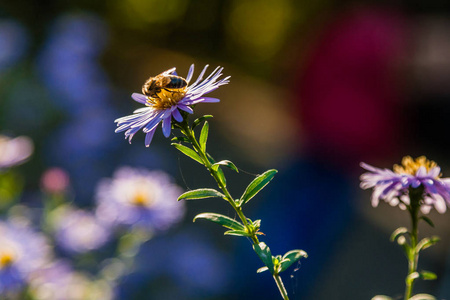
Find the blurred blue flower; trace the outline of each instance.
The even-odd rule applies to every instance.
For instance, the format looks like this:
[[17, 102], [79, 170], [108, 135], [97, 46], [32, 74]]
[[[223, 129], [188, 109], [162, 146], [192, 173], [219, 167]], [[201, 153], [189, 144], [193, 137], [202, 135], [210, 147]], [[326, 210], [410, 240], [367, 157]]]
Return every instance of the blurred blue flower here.
[[421, 186], [424, 188], [423, 195], [423, 202], [420, 207], [422, 212], [426, 214], [434, 207], [439, 213], [444, 213], [450, 203], [450, 178], [441, 178], [441, 169], [435, 162], [427, 160], [424, 155], [414, 160], [409, 156], [405, 156], [402, 161], [402, 166], [394, 165], [394, 172], [390, 170], [377, 168], [361, 162], [361, 167], [369, 171], [361, 175], [361, 182], [360, 186], [364, 189], [373, 188], [372, 199], [372, 206], [376, 207], [379, 203], [379, 200], [383, 200], [393, 206], [397, 205], [404, 210], [410, 205], [409, 189]]
[[11, 167], [15, 165], [21, 164], [29, 158], [33, 152], [34, 148], [33, 143], [30, 138], [24, 136], [20, 136], [15, 138], [10, 138], [4, 135], [0, 135], [0, 170]]
[[64, 108], [71, 114], [76, 114], [84, 110], [90, 110], [94, 108], [107, 107], [106, 103], [111, 93], [107, 76], [97, 62], [98, 56], [106, 44], [108, 37], [108, 30], [106, 24], [96, 16], [88, 14], [69, 14], [58, 18], [52, 27], [47, 41], [41, 53], [38, 63], [40, 72], [46, 84], [53, 94], [52, 98], [57, 105]]
[[19, 23], [13, 20], [1, 20], [0, 23], [0, 73], [6, 69], [16, 63], [25, 53], [27, 49], [28, 43], [28, 35], [24, 27]]
[[178, 196], [183, 192], [181, 188], [175, 184], [167, 174], [161, 171], [150, 171], [143, 169], [136, 169], [128, 167], [122, 167], [114, 173], [113, 178], [103, 179], [99, 184], [97, 189], [96, 198], [98, 205], [96, 212], [98, 218], [107, 224], [112, 225], [119, 224], [132, 225], [142, 227], [147, 230], [163, 230], [168, 228], [175, 223], [181, 220], [185, 211], [184, 203], [177, 202]]
[[35, 272], [39, 272], [40, 269], [46, 266], [50, 262], [52, 255], [51, 248], [45, 237], [41, 234], [34, 231], [26, 225], [18, 222], [6, 221], [0, 221], [0, 295], [5, 295], [12, 292], [16, 292], [26, 284]]
[[[153, 84], [150, 84], [148, 90], [143, 87], [143, 91], [146, 95], [133, 92], [132, 97], [135, 101], [145, 105], [145, 107], [135, 110], [133, 115], [126, 116], [115, 120], [118, 127], [114, 132], [120, 132], [125, 131], [125, 138], [128, 138], [130, 144], [134, 135], [141, 129], [146, 133], [145, 142], [145, 146], [149, 146], [158, 125], [162, 121], [162, 129], [165, 137], [169, 137], [171, 130], [171, 123], [172, 117], [179, 122], [184, 121], [179, 109], [190, 114], [194, 112], [190, 106], [199, 103], [211, 103], [220, 102], [218, 98], [203, 97], [203, 95], [213, 91], [220, 86], [228, 83], [229, 76], [217, 81], [222, 74], [223, 68], [217, 67], [206, 79], [202, 81], [205, 72], [208, 66], [205, 67], [198, 78], [191, 86], [187, 86], [175, 89], [167, 88], [162, 84], [157, 81]], [[163, 76], [160, 78], [166, 78], [175, 75], [175, 67], [157, 76]], [[186, 84], [189, 84], [194, 72], [194, 65], [191, 65], [186, 80]], [[154, 88], [159, 89], [159, 91], [153, 91]]]
[[97, 249], [103, 246], [108, 240], [110, 236], [109, 230], [98, 221], [93, 213], [79, 209], [66, 205], [57, 208], [51, 215], [51, 220], [55, 233], [56, 243], [69, 253], [83, 253]]

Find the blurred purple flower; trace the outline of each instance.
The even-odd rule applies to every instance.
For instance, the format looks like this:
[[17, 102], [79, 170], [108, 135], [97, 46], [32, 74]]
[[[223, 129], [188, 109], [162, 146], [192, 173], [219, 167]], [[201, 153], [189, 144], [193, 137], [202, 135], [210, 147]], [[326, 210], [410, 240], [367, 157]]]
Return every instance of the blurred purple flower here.
[[32, 230], [27, 226], [20, 223], [9, 221], [8, 222], [0, 221], [0, 295], [5, 295], [12, 292], [16, 292], [26, 284], [30, 278], [31, 274], [39, 270], [49, 263], [52, 255], [50, 247], [47, 240], [43, 235]]
[[63, 249], [71, 253], [82, 253], [97, 249], [103, 246], [108, 241], [110, 234], [109, 230], [97, 220], [94, 214], [80, 209], [75, 209], [69, 206], [62, 206], [52, 212], [52, 224], [54, 228], [56, 241]]
[[65, 261], [56, 261], [53, 263], [34, 275], [30, 283], [30, 290], [33, 296], [33, 299], [40, 300], [110, 300], [114, 297], [112, 286], [107, 282], [103, 280], [96, 280], [82, 273], [74, 271], [70, 264]]
[[379, 203], [379, 200], [383, 200], [393, 206], [397, 205], [404, 210], [410, 205], [410, 201], [409, 192], [411, 188], [415, 189], [422, 185], [423, 189], [423, 203], [421, 203], [421, 211], [426, 214], [434, 207], [440, 213], [444, 213], [450, 203], [450, 178], [441, 178], [440, 169], [435, 162], [427, 160], [424, 156], [419, 157], [414, 160], [409, 156], [405, 156], [402, 161], [402, 165], [394, 165], [394, 171], [376, 168], [365, 163], [361, 163], [361, 167], [369, 171], [361, 175], [361, 182], [360, 186], [364, 189], [373, 188], [373, 192], [371, 198], [372, 206], [376, 207]]
[[[132, 93], [132, 98], [136, 101], [147, 106], [142, 108], [135, 110], [133, 115], [126, 116], [115, 120], [118, 127], [115, 131], [115, 133], [125, 131], [125, 138], [128, 138], [130, 144], [134, 135], [141, 129], [146, 133], [145, 142], [145, 146], [149, 146], [159, 123], [162, 122], [162, 129], [165, 137], [169, 137], [171, 130], [171, 123], [172, 117], [179, 122], [184, 120], [179, 110], [192, 114], [194, 110], [189, 106], [199, 103], [211, 103], [220, 102], [218, 98], [203, 97], [203, 95], [216, 90], [219, 86], [227, 84], [229, 77], [217, 81], [222, 74], [223, 68], [217, 67], [206, 79], [202, 81], [205, 72], [208, 66], [205, 67], [198, 78], [192, 85], [186, 87], [185, 91], [174, 96], [170, 90], [162, 88], [158, 95], [159, 99], [138, 93]], [[191, 65], [186, 80], [188, 85], [194, 73], [194, 65]], [[175, 67], [163, 73], [165, 76], [176, 75]]]
[[113, 225], [117, 224], [134, 225], [142, 227], [148, 230], [156, 229], [161, 230], [166, 229], [175, 223], [181, 220], [185, 211], [184, 203], [177, 202], [178, 196], [183, 192], [181, 188], [173, 183], [172, 179], [165, 173], [161, 171], [150, 171], [143, 169], [136, 169], [128, 167], [122, 167], [116, 171], [111, 179], [103, 179], [99, 184], [97, 190], [96, 197], [98, 205], [96, 212], [98, 218], [107, 224]]
[[0, 170], [4, 168], [8, 168], [22, 163], [26, 161], [30, 156], [33, 152], [34, 148], [33, 143], [30, 138], [24, 136], [20, 136], [15, 138], [10, 138], [6, 136], [0, 135]]
[[28, 41], [28, 36], [26, 31], [24, 27], [19, 23], [15, 21], [11, 20], [2, 20], [0, 23], [0, 72], [17, 62], [23, 55], [27, 47]]

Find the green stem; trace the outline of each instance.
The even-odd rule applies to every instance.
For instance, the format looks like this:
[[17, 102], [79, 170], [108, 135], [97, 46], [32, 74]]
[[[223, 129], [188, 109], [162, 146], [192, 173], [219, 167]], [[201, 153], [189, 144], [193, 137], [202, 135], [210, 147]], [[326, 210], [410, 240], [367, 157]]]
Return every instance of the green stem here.
[[[195, 137], [194, 133], [189, 127], [186, 120], [179, 124], [182, 131], [191, 143], [194, 149], [201, 158], [205, 166], [208, 170], [215, 180], [219, 187], [225, 195], [226, 199], [234, 209], [244, 225], [248, 232], [252, 232], [252, 231], [244, 214], [241, 207], [233, 198], [225, 185], [219, 178], [218, 171], [214, 170], [206, 152], [202, 148], [199, 144]], [[289, 300], [288, 295], [281, 278], [278, 273], [274, 273], [273, 277], [282, 296], [284, 300]], [[259, 241], [257, 235], [254, 233], [252, 233], [251, 239], [254, 245], [258, 245]]]
[[289, 300], [289, 298], [287, 292], [281, 279], [281, 278], [278, 273], [277, 273], [273, 275], [273, 277], [282, 296], [284, 300]]
[[[419, 254], [416, 248], [418, 241], [418, 224], [419, 218], [420, 202], [422, 193], [420, 191], [410, 191], [410, 199], [411, 203], [409, 208], [410, 216], [411, 214], [412, 228], [410, 233], [411, 247], [410, 253], [408, 256], [408, 276], [417, 271], [418, 262]], [[404, 298], [404, 300], [409, 300], [412, 296], [412, 292], [415, 278], [408, 279], [407, 276]]]

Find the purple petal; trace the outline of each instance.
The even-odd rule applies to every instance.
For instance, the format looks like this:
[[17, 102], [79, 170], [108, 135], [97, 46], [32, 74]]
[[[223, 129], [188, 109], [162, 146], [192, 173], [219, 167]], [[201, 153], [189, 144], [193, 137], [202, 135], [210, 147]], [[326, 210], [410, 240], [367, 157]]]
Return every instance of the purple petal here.
[[153, 137], [156, 130], [156, 127], [154, 127], [153, 130], [150, 131], [146, 134], [145, 139], [145, 146], [148, 147], [149, 147], [149, 146], [151, 142]]
[[190, 67], [188, 74], [186, 78], [186, 82], [189, 83], [192, 78], [194, 70], [194, 65], [193, 63]]
[[147, 96], [144, 95], [139, 93], [133, 93], [131, 97], [132, 97], [133, 100], [142, 104], [146, 104], [147, 100], [148, 100]]
[[167, 138], [170, 136], [171, 130], [171, 119], [172, 118], [168, 117], [164, 119], [163, 118], [163, 123], [162, 127], [164, 136]]
[[425, 167], [424, 166], [420, 166], [416, 173], [417, 178], [418, 177], [423, 177], [427, 175], [427, 172]]
[[183, 117], [182, 116], [178, 110], [179, 109], [175, 109], [172, 113], [172, 115], [176, 121], [181, 122], [183, 121]]
[[428, 176], [435, 178], [437, 178], [439, 175], [441, 170], [440, 167], [435, 167], [433, 168], [428, 172]]
[[206, 71], [208, 67], [208, 65], [206, 65], [195, 82], [193, 82], [195, 83], [191, 85], [191, 88], [195, 87], [197, 83], [201, 81], [203, 76]]
[[176, 105], [178, 106], [178, 108], [191, 114], [193, 114], [193, 111], [191, 107], [181, 104]]
[[200, 103], [215, 103], [220, 102], [220, 99], [208, 97], [203, 97], [198, 99], [187, 101], [186, 105], [187, 104], [190, 105]]
[[421, 181], [415, 178], [412, 178], [411, 181], [411, 186], [414, 188], [416, 188], [420, 186], [421, 182]]

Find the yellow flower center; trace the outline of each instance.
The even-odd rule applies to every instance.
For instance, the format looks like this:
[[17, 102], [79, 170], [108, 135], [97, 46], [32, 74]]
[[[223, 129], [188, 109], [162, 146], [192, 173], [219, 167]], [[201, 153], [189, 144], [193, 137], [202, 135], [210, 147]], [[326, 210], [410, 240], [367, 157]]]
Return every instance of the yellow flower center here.
[[0, 269], [2, 269], [9, 266], [13, 263], [14, 259], [14, 257], [13, 253], [6, 251], [2, 253], [0, 253]]
[[136, 194], [132, 197], [131, 202], [134, 205], [143, 207], [148, 206], [152, 203], [152, 201], [151, 197], [147, 193], [141, 192], [136, 192]]
[[[394, 172], [398, 174], [404, 174], [415, 175], [419, 168], [421, 167], [425, 167], [428, 173], [432, 168], [437, 167], [437, 165], [434, 161], [428, 160], [425, 156], [421, 156], [415, 159], [414, 159], [410, 156], [405, 156], [402, 160], [402, 164], [400, 165], [395, 164], [393, 167]], [[440, 177], [441, 175], [437, 176]]]
[[159, 110], [166, 109], [170, 108], [175, 105], [181, 100], [183, 99], [186, 93], [187, 89], [187, 87], [182, 87], [184, 88], [178, 88], [164, 89], [164, 88], [158, 93], [158, 97], [148, 97], [148, 98], [147, 102], [154, 108]]

